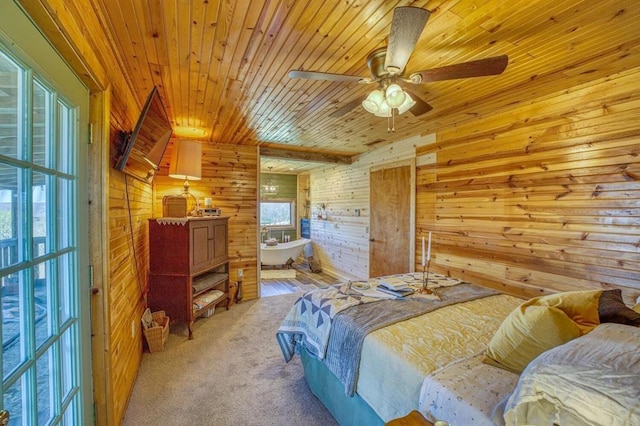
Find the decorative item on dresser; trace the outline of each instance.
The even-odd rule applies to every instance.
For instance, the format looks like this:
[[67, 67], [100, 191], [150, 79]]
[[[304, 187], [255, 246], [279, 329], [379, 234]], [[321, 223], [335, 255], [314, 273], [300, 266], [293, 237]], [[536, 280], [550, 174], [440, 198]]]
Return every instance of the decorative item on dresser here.
[[193, 323], [198, 317], [210, 315], [218, 304], [224, 302], [227, 310], [229, 306], [228, 217], [190, 217], [188, 218], [167, 218], [151, 219], [149, 232], [150, 246], [150, 267], [148, 303], [151, 310], [163, 310], [175, 321], [188, 323], [189, 339], [193, 339]]

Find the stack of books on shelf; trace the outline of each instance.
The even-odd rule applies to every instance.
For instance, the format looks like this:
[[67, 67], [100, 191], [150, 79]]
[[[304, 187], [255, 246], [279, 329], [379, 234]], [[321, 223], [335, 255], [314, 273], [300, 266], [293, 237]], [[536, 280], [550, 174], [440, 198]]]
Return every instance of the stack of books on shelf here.
[[378, 283], [377, 290], [385, 293], [393, 295], [397, 297], [404, 297], [413, 294], [414, 290], [403, 280], [397, 277], [390, 276], [392, 277], [384, 277], [380, 278]]

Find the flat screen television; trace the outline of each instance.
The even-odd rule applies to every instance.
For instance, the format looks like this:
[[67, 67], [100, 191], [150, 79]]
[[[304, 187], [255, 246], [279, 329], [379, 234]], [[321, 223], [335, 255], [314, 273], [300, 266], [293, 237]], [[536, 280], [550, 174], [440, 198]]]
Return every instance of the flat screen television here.
[[156, 87], [154, 87], [148, 97], [133, 132], [120, 132], [120, 145], [116, 159], [115, 168], [133, 177], [149, 183], [153, 180], [172, 134], [172, 127], [160, 98]]

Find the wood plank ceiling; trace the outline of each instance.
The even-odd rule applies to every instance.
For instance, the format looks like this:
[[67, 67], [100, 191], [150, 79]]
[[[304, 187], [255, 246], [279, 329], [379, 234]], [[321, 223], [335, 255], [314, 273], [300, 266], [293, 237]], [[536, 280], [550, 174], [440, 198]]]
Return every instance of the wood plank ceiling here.
[[[152, 88], [156, 84], [178, 136], [182, 127], [202, 128], [204, 135], [198, 138], [209, 143], [244, 144], [301, 149], [307, 151], [352, 155], [417, 134], [427, 134], [570, 86], [638, 66], [640, 1], [523, 0], [519, 1], [488, 0], [484, 1], [444, 0], [427, 1], [297, 0], [92, 0], [110, 35], [108, 42], [124, 68], [126, 79], [141, 106]], [[429, 83], [411, 87], [413, 91], [433, 106], [433, 110], [417, 118], [408, 113], [396, 118], [396, 133], [387, 132], [387, 120], [368, 113], [360, 106], [340, 118], [331, 118], [330, 114], [352, 100], [376, 88], [372, 85], [291, 79], [286, 74], [292, 69], [370, 76], [365, 60], [370, 51], [385, 45], [394, 7], [408, 5], [428, 9], [432, 14], [408, 64], [407, 73], [504, 54], [509, 55], [509, 64], [503, 75]], [[274, 172], [303, 170], [310, 163], [275, 160], [263, 161], [263, 169], [274, 166]]]

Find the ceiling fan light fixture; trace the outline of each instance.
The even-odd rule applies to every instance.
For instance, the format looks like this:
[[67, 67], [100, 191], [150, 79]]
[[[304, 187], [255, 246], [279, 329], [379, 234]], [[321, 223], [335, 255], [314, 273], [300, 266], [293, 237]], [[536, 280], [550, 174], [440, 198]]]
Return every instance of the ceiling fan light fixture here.
[[404, 103], [406, 99], [406, 95], [402, 88], [396, 83], [391, 83], [387, 88], [385, 93], [386, 95], [386, 100], [390, 108], [398, 108]]
[[399, 115], [403, 114], [413, 107], [416, 103], [411, 97], [408, 93], [405, 93], [405, 98], [402, 104], [396, 108], [398, 108], [398, 113]]
[[362, 103], [363, 108], [367, 111], [375, 115], [379, 110], [384, 98], [382, 91], [377, 89], [372, 91]]

